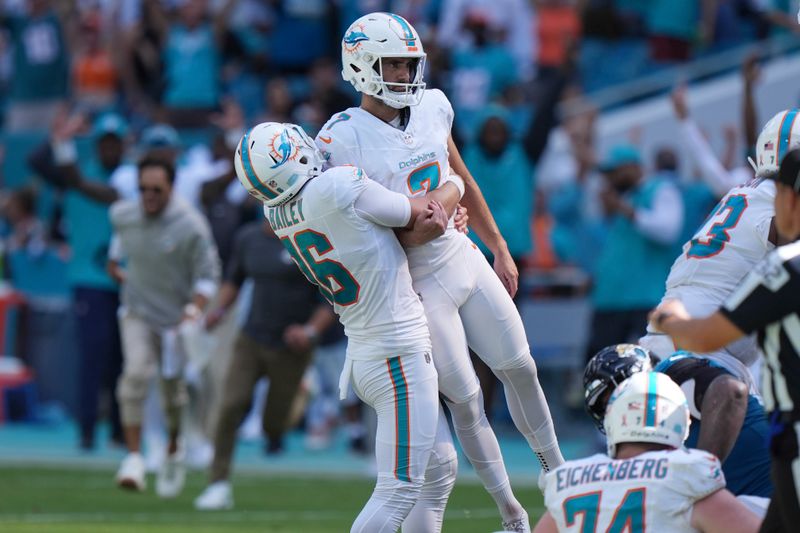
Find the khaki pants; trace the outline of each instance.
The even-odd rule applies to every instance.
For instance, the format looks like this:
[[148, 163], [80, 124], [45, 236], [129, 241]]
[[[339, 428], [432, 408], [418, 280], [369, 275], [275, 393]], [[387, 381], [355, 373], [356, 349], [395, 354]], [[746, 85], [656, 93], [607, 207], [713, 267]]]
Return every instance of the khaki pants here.
[[223, 397], [215, 434], [215, 454], [211, 469], [211, 482], [228, 479], [237, 430], [251, 406], [253, 390], [258, 380], [264, 376], [269, 378], [269, 387], [263, 421], [264, 432], [271, 440], [281, 437], [288, 428], [289, 414], [303, 375], [311, 360], [312, 351], [299, 353], [284, 349], [274, 349], [263, 346], [244, 333], [240, 332], [234, 344], [234, 352], [230, 362], [223, 392]]
[[143, 409], [149, 382], [155, 374], [161, 376], [161, 392], [169, 432], [176, 431], [180, 424], [181, 411], [188, 398], [185, 384], [179, 374], [175, 377], [165, 378], [161, 375], [162, 361], [162, 331], [150, 325], [140, 318], [128, 312], [123, 312], [119, 319], [123, 356], [123, 369], [117, 385], [116, 393], [120, 408], [121, 421], [123, 426], [141, 425], [143, 417]]

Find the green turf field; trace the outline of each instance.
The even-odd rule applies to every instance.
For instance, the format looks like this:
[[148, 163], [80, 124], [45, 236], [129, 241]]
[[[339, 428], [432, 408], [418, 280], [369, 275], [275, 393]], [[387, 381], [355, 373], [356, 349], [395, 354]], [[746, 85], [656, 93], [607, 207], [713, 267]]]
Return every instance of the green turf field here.
[[[182, 496], [172, 501], [160, 501], [153, 492], [154, 478], [150, 475], [148, 491], [143, 494], [123, 492], [113, 485], [113, 470], [82, 470], [73, 468], [0, 467], [0, 533], [125, 533], [149, 532], [180, 533], [235, 532], [291, 532], [296, 533], [345, 532], [371, 492], [373, 482], [366, 480], [342, 480], [240, 475], [234, 478], [235, 511], [196, 512], [191, 501], [203, 490], [205, 479], [200, 473], [190, 474]], [[487, 533], [500, 530], [500, 522], [492, 501], [479, 485], [458, 484], [451, 496], [443, 527], [444, 532]], [[516, 489], [517, 496], [532, 517], [542, 513], [542, 496], [535, 487]]]

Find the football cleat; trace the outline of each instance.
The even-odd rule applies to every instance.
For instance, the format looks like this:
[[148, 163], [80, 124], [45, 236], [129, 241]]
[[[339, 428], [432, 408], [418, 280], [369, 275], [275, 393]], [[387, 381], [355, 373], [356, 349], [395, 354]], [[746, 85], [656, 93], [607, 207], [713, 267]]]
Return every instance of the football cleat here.
[[531, 531], [529, 523], [529, 518], [526, 512], [522, 517], [504, 522], [502, 522], [502, 526], [505, 532], [522, 533], [530, 533]]

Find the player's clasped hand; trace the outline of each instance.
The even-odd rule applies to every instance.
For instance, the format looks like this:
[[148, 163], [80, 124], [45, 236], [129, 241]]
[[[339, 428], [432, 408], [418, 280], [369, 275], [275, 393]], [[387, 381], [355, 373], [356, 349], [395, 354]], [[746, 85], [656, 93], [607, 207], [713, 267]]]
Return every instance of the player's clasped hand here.
[[448, 222], [448, 217], [444, 207], [440, 202], [433, 200], [428, 205], [428, 210], [423, 220], [423, 227], [430, 227], [431, 233], [435, 232], [437, 237], [445, 233]]
[[413, 231], [408, 236], [404, 244], [415, 246], [428, 242], [443, 234], [447, 226], [448, 218], [446, 213], [442, 204], [436, 201], [430, 201], [426, 211], [418, 216], [414, 223]]
[[469, 232], [468, 226], [468, 222], [469, 218], [467, 208], [458, 203], [456, 210], [454, 218], [454, 222], [455, 228], [458, 232], [465, 234]]

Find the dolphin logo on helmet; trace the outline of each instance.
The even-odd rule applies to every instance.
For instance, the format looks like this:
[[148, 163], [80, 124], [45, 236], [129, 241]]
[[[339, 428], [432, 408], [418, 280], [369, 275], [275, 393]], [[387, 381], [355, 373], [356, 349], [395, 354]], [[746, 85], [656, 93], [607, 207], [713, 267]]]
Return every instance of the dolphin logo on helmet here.
[[273, 151], [280, 157], [280, 160], [275, 162], [275, 164], [269, 168], [274, 169], [282, 165], [287, 161], [295, 157], [297, 150], [289, 135], [288, 130], [284, 129], [280, 134], [278, 140], [280, 141], [276, 149], [275, 142], [273, 139], [272, 147]]
[[237, 178], [250, 194], [260, 200], [268, 207], [273, 207], [290, 201], [301, 189], [306, 182], [321, 173], [324, 160], [322, 153], [318, 150], [308, 135], [298, 125], [270, 122], [257, 125], [245, 133], [237, 148], [234, 162]]
[[[416, 30], [401, 16], [390, 13], [375, 12], [361, 17], [348, 28], [342, 41], [342, 78], [351, 83], [357, 91], [376, 98], [396, 109], [417, 105], [421, 102], [426, 84], [423, 80], [426, 55]], [[384, 79], [381, 60], [388, 58], [406, 58], [411, 60], [411, 79], [407, 82], [392, 82]]]
[[343, 39], [343, 46], [349, 51], [353, 51], [359, 47], [361, 42], [369, 40], [369, 37], [357, 28], [351, 28], [348, 32]]

